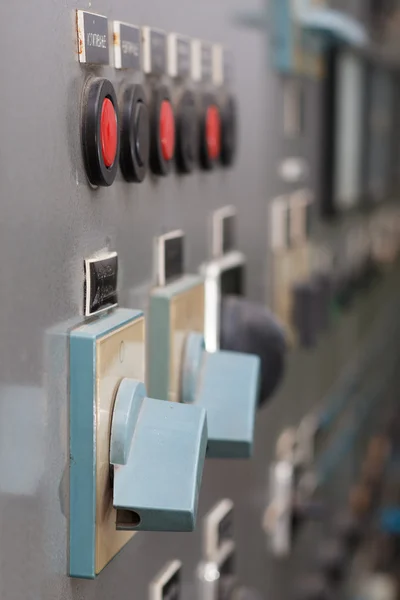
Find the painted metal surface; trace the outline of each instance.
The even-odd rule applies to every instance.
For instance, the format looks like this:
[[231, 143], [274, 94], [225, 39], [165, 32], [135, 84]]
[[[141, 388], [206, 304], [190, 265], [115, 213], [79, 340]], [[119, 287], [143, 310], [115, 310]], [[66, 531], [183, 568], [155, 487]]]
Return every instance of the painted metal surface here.
[[[182, 600], [192, 599], [195, 594], [194, 574], [201, 557], [201, 528], [190, 535], [140, 532], [95, 581], [73, 580], [68, 577], [69, 497], [69, 432], [68, 345], [69, 331], [82, 323], [83, 258], [105, 247], [117, 250], [120, 258], [120, 305], [136, 307], [137, 289], [152, 278], [152, 237], [181, 226], [188, 238], [187, 269], [193, 273], [209, 255], [206, 224], [209, 212], [227, 203], [237, 205], [239, 246], [247, 258], [247, 287], [250, 298], [262, 301], [269, 297], [267, 218], [270, 199], [294, 190], [292, 185], [281, 180], [276, 168], [287, 155], [307, 158], [312, 185], [318, 171], [318, 85], [305, 81], [305, 129], [295, 138], [283, 135], [283, 83], [270, 68], [269, 46], [263, 36], [237, 26], [233, 15], [243, 8], [243, 0], [205, 0], [198, 4], [152, 0], [142, 2], [95, 0], [82, 6], [74, 0], [55, 2], [39, 0], [35, 2], [0, 2], [0, 39], [2, 80], [0, 126], [3, 149], [0, 154], [2, 283], [0, 294], [0, 597], [9, 600], [118, 600], [147, 597], [148, 584], [167, 561], [180, 557], [183, 562]], [[89, 72], [108, 77], [118, 88], [124, 81], [143, 82], [140, 74], [127, 75], [110, 67], [86, 68], [80, 66], [75, 51], [75, 11], [78, 7], [134, 24], [144, 24], [224, 43], [232, 49], [235, 78], [232, 86], [239, 102], [239, 152], [234, 168], [206, 173], [196, 170], [191, 176], [179, 178], [173, 173], [162, 181], [149, 176], [142, 185], [128, 185], [119, 173], [111, 189], [90, 189], [83, 168], [80, 135], [80, 106], [83, 84]], [[334, 379], [337, 370], [351, 357], [370, 313], [377, 309], [374, 299], [366, 306], [351, 312], [326, 335], [314, 352], [299, 352], [291, 356], [286, 381], [279, 394], [257, 417], [253, 461], [207, 461], [198, 512], [203, 516], [220, 498], [231, 497], [235, 504], [238, 579], [265, 594], [286, 597], [292, 579], [306, 562], [307, 538], [287, 565], [274, 564], [267, 550], [261, 522], [266, 503], [267, 468], [272, 456], [278, 430], [295, 423], [316, 403]], [[260, 10], [264, 3], [250, 0], [246, 8]], [[340, 497], [336, 478], [330, 496]]]

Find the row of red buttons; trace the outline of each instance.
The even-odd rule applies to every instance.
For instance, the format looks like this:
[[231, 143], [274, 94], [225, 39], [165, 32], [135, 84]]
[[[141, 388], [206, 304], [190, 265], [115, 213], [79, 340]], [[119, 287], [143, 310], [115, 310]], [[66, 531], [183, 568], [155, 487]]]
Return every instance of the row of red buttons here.
[[[101, 117], [100, 135], [103, 159], [106, 167], [111, 167], [116, 158], [118, 134], [117, 116], [113, 105], [109, 98], [105, 98], [103, 102]], [[175, 122], [173, 110], [170, 102], [164, 99], [161, 104], [159, 124], [160, 140], [163, 158], [167, 161], [172, 160], [174, 156], [175, 144]], [[209, 156], [213, 160], [217, 160], [220, 153], [220, 117], [218, 107], [214, 105], [207, 108], [205, 125], [206, 137], [206, 142]]]
[[[87, 174], [92, 185], [111, 185], [115, 178], [120, 150], [120, 131], [119, 114], [115, 91], [111, 83], [107, 80], [100, 78], [93, 78], [87, 82], [84, 106], [82, 128], [84, 155]], [[154, 173], [166, 175], [175, 156], [177, 136], [192, 136], [193, 129], [176, 128], [176, 122], [173, 108], [166, 87], [153, 90], [153, 111], [150, 117], [141, 86], [130, 86], [141, 89], [140, 95], [133, 93], [132, 97], [136, 99], [137, 105], [129, 108], [129, 114], [135, 114], [135, 120], [128, 122], [128, 153], [134, 153], [142, 167], [141, 176], [126, 176], [126, 168], [121, 170], [128, 181], [142, 181], [149, 161]], [[206, 155], [206, 161], [201, 165], [205, 168], [212, 168], [221, 155], [221, 116], [219, 107], [215, 101], [208, 99], [202, 118], [202, 142]], [[181, 142], [180, 147], [184, 148], [194, 142], [189, 139], [186, 144]], [[196, 119], [196, 113], [191, 112], [189, 118]], [[192, 169], [184, 169], [188, 172]]]

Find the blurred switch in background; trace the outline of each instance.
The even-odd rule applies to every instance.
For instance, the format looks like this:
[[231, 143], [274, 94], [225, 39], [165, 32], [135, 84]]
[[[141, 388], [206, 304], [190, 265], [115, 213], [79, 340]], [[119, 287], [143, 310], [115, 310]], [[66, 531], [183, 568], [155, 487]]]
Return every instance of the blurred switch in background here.
[[245, 298], [246, 290], [246, 260], [244, 254], [237, 250], [236, 229], [236, 209], [230, 205], [215, 211], [212, 216], [212, 259], [201, 266], [200, 271], [205, 276], [205, 339], [206, 349], [210, 352], [221, 350], [257, 355], [261, 362], [261, 381], [259, 395], [259, 405], [269, 399], [278, 386], [283, 376], [286, 351], [286, 342], [284, 329], [268, 308], [259, 303], [252, 302]]
[[261, 362], [261, 383], [259, 397], [259, 405], [268, 400], [274, 393], [282, 380], [285, 367], [286, 347], [285, 334], [282, 327], [271, 312], [264, 306], [236, 296], [226, 296], [221, 299], [221, 312], [220, 345], [221, 349], [257, 355]]
[[252, 453], [256, 407], [259, 393], [260, 363], [258, 356], [222, 351], [211, 353], [206, 351], [204, 339], [204, 280], [202, 276], [184, 274], [184, 237], [182, 231], [175, 231], [156, 239], [157, 285], [151, 292], [149, 311], [149, 381], [150, 393], [171, 401], [188, 403], [206, 408], [208, 427], [208, 456], [220, 458], [249, 458]]

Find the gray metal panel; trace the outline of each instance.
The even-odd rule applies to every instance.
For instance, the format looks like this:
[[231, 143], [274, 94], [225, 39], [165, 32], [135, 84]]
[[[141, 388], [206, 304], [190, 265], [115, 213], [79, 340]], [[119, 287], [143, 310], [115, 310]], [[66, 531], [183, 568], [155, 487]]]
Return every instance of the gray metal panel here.
[[[0, 251], [3, 256], [0, 304], [0, 597], [9, 600], [145, 600], [148, 582], [170, 558], [184, 559], [184, 600], [192, 599], [195, 567], [200, 558], [200, 526], [195, 534], [139, 534], [94, 582], [67, 579], [68, 425], [67, 344], [65, 335], [56, 336], [55, 325], [63, 332], [80, 319], [82, 300], [82, 258], [107, 245], [120, 252], [122, 304], [129, 303], [130, 291], [151, 276], [153, 235], [182, 226], [188, 235], [188, 268], [193, 271], [209, 255], [207, 227], [209, 211], [227, 203], [237, 204], [239, 215], [239, 245], [249, 260], [248, 295], [261, 301], [265, 296], [267, 256], [267, 202], [276, 194], [286, 191], [275, 175], [278, 162], [289, 150], [282, 142], [282, 95], [280, 78], [269, 70], [265, 36], [233, 26], [233, 14], [243, 6], [242, 0], [205, 0], [198, 2], [147, 0], [143, 3], [97, 0], [81, 6], [71, 1], [0, 2], [1, 91], [0, 96], [0, 176], [1, 196]], [[198, 171], [186, 178], [148, 179], [141, 185], [126, 184], [119, 175], [111, 189], [90, 190], [84, 173], [80, 145], [80, 95], [88, 69], [79, 65], [75, 52], [75, 8], [84, 8], [124, 21], [155, 26], [224, 43], [234, 49], [235, 87], [240, 109], [240, 149], [235, 169], [204, 174]], [[289, 585], [287, 573], [269, 559], [260, 525], [266, 499], [267, 466], [280, 427], [296, 422], [331, 378], [331, 350], [325, 350], [329, 357], [326, 376], [315, 380], [315, 356], [302, 354], [293, 359], [284, 390], [258, 418], [255, 459], [251, 462], [207, 462], [199, 513], [204, 514], [219, 498], [230, 497], [235, 501], [239, 575], [241, 580], [275, 597]], [[311, 158], [317, 153], [312, 146], [316, 100], [315, 86], [310, 83], [307, 143]], [[90, 71], [110, 78], [118, 86], [127, 76], [107, 66]], [[301, 141], [290, 145], [290, 155], [301, 154]], [[247, 8], [259, 8], [255, 0]]]

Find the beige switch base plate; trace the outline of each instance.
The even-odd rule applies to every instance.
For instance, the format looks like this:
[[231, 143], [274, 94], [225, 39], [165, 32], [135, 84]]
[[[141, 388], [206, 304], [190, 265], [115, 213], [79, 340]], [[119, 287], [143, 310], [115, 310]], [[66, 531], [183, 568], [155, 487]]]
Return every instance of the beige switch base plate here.
[[205, 299], [204, 281], [201, 276], [193, 275], [185, 275], [163, 286], [159, 286], [153, 289], [150, 296], [149, 312], [148, 359], [148, 390], [151, 397], [176, 402], [180, 401], [181, 376], [184, 350], [187, 337], [190, 332], [204, 333]]
[[170, 308], [170, 378], [169, 401], [179, 401], [180, 393], [180, 380], [182, 359], [186, 337], [190, 331], [199, 332], [203, 333], [204, 327], [204, 284], [199, 284], [190, 289], [180, 293], [172, 298]]
[[127, 377], [144, 381], [145, 367], [144, 361], [145, 327], [144, 318], [139, 318], [133, 322], [101, 338], [96, 341], [96, 445], [96, 557], [95, 561], [96, 573], [100, 572], [105, 566], [133, 536], [132, 532], [116, 531], [116, 511], [113, 506], [113, 491], [111, 483], [109, 458], [111, 426], [114, 402], [119, 385], [123, 378]]

